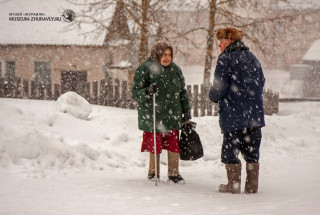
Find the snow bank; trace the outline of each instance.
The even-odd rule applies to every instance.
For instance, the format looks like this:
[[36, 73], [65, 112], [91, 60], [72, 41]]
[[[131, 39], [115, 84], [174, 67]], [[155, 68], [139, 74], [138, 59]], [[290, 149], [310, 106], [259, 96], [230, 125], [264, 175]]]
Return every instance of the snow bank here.
[[92, 112], [92, 108], [88, 101], [76, 93], [74, 92], [69, 92], [62, 94], [57, 100], [57, 109], [62, 112], [70, 114], [75, 117], [81, 119], [88, 120], [91, 113]]
[[[56, 102], [8, 99], [0, 99], [0, 168], [15, 168], [33, 172], [59, 171], [69, 169], [97, 169], [102, 170], [108, 168], [128, 168], [132, 164], [135, 166], [141, 166], [141, 161], [135, 161], [141, 156], [129, 157], [125, 157], [131, 154], [132, 148], [137, 137], [140, 133], [133, 134], [137, 131], [136, 124], [136, 116], [129, 117], [116, 111], [110, 111], [111, 117], [104, 112], [106, 107], [97, 107], [93, 113], [92, 107], [87, 101], [75, 93], [70, 92], [62, 95]], [[125, 150], [123, 150], [124, 144], [129, 143], [128, 147], [125, 145]], [[128, 127], [132, 127], [134, 131], [129, 131]], [[82, 119], [87, 119], [92, 115], [90, 121]], [[136, 112], [127, 110], [132, 113]], [[112, 128], [108, 127], [113, 124]]]
[[[2, 103], [1, 101], [0, 106], [1, 109], [0, 114], [0, 163], [1, 167], [5, 168], [11, 165], [17, 165], [29, 169], [37, 168], [38, 169], [60, 169], [66, 166], [83, 166], [86, 160], [95, 160], [98, 155], [99, 154], [89, 147], [75, 146], [71, 146], [65, 143], [63, 137], [50, 133], [43, 127], [46, 122], [46, 118], [42, 118], [42, 122], [35, 118], [33, 116], [37, 114], [36, 109], [34, 113], [30, 115], [29, 109], [24, 113], [18, 106]], [[51, 114], [50, 110], [47, 118], [51, 118]], [[47, 127], [53, 126], [53, 123], [47, 125]], [[33, 118], [36, 121], [32, 121]]]

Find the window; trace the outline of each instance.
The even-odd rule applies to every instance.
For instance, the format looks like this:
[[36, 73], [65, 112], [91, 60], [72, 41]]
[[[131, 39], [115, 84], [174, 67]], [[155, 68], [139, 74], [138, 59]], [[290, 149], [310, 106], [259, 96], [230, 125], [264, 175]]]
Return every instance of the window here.
[[50, 62], [41, 62], [39, 61], [34, 63], [34, 81], [36, 86], [43, 85], [51, 84], [51, 73]]
[[6, 64], [6, 72], [5, 77], [11, 79], [15, 77], [15, 62], [13, 61], [7, 61]]

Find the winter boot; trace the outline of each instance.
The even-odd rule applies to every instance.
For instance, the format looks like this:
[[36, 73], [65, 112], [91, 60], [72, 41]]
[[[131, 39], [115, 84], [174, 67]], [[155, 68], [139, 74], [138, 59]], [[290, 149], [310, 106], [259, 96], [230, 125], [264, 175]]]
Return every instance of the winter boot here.
[[179, 173], [179, 153], [176, 153], [168, 151], [168, 176], [169, 180], [174, 182], [175, 183], [184, 184], [185, 182], [184, 180]]
[[241, 187], [241, 164], [227, 164], [225, 168], [226, 168], [227, 172], [228, 183], [226, 185], [222, 184], [219, 187], [219, 192], [226, 193], [231, 193], [236, 194], [240, 193]]
[[[149, 165], [148, 176], [148, 180], [155, 180], [155, 157], [153, 153], [150, 153], [149, 160]], [[160, 176], [160, 154], [157, 154], [157, 177], [159, 180]]]
[[259, 163], [248, 163], [246, 164], [246, 168], [247, 176], [245, 186], [245, 193], [257, 193], [258, 191], [259, 172]]
[[175, 183], [181, 184], [185, 184], [185, 182], [181, 175], [176, 175], [178, 176], [168, 176], [170, 182], [171, 181]]

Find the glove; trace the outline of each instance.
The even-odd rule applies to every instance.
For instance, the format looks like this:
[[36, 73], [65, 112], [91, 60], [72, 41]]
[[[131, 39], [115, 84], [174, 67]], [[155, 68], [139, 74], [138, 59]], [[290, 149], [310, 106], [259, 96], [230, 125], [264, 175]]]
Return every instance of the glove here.
[[192, 118], [190, 109], [188, 110], [186, 110], [183, 114], [182, 120], [184, 124], [185, 123], [191, 120], [191, 118]]
[[146, 90], [146, 94], [150, 95], [151, 96], [159, 91], [159, 88], [157, 84], [153, 83], [151, 84], [150, 85]]

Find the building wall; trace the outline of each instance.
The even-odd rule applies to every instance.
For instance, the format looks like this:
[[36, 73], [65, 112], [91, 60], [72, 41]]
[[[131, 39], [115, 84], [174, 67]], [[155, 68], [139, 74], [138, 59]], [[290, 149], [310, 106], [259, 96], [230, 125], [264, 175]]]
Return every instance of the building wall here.
[[6, 61], [15, 61], [16, 67], [16, 76], [22, 79], [33, 80], [34, 70], [34, 61], [41, 61], [50, 62], [51, 72], [51, 79], [53, 84], [59, 84], [61, 81], [61, 71], [65, 70], [70, 71], [87, 71], [88, 75], [88, 81], [100, 80], [106, 77], [102, 69], [105, 62], [106, 56], [108, 54], [105, 48], [99, 47], [66, 46], [51, 46], [43, 45], [45, 46], [33, 45], [12, 45], [8, 46], [0, 46], [0, 60], [2, 63], [2, 75], [6, 74], [4, 65]]
[[[21, 81], [25, 79], [31, 81], [35, 79], [35, 62], [40, 61], [49, 62], [51, 70], [51, 79], [52, 87], [56, 84], [61, 84], [61, 71], [87, 71], [87, 82], [99, 81], [106, 78], [106, 75], [123, 80], [129, 80], [131, 72], [126, 68], [122, 68], [115, 70], [111, 73], [106, 73], [110, 71], [109, 66], [123, 60], [124, 56], [120, 56], [118, 47], [111, 48], [103, 47], [81, 46], [69, 46], [47, 45], [0, 45], [0, 54], [1, 76], [5, 78], [6, 68], [6, 61], [15, 61], [15, 76], [21, 78]], [[31, 90], [29, 86], [29, 91]]]
[[303, 61], [304, 64], [309, 66], [310, 69], [305, 73], [304, 82], [303, 92], [305, 97], [320, 98], [320, 61]]

